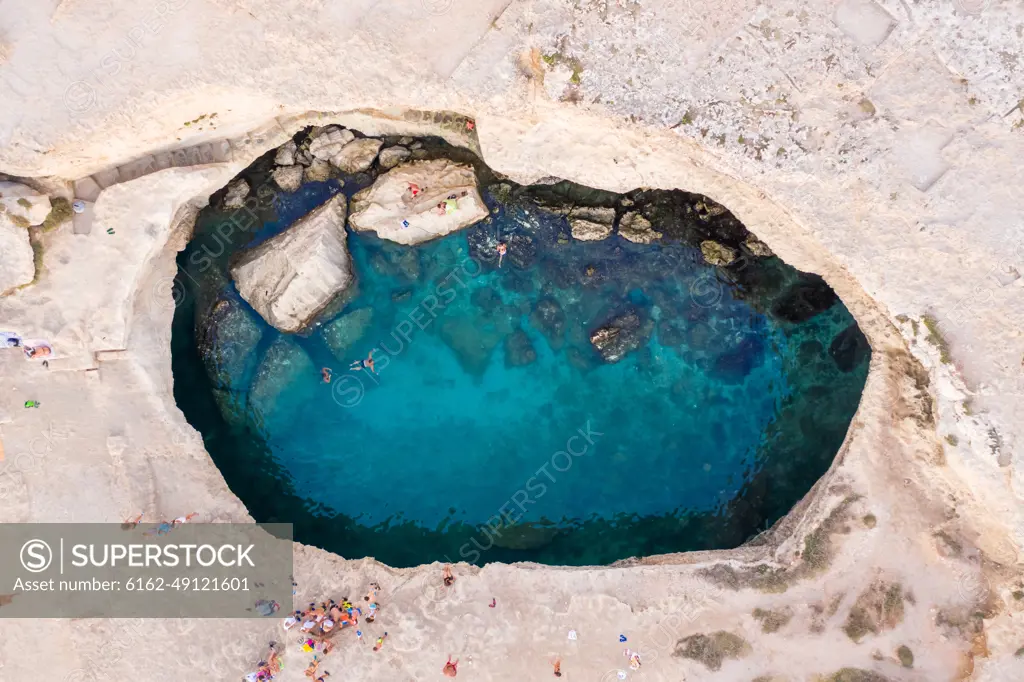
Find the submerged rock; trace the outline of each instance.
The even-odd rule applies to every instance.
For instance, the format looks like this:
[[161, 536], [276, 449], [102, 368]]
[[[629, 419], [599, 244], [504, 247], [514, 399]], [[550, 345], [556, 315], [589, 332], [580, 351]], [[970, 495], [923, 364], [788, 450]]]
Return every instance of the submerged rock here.
[[491, 355], [502, 339], [502, 335], [490, 325], [481, 326], [475, 317], [455, 316], [449, 315], [444, 318], [439, 328], [439, 335], [442, 340], [455, 354], [461, 366], [469, 373], [476, 376], [482, 375], [488, 366]]
[[319, 374], [312, 361], [304, 350], [293, 340], [283, 335], [276, 339], [263, 356], [250, 387], [249, 398], [249, 405], [256, 423], [261, 426], [268, 419], [272, 418], [277, 410], [280, 396], [290, 385], [300, 380], [304, 376]]
[[551, 543], [559, 532], [556, 528], [539, 526], [532, 523], [517, 523], [507, 527], [501, 528], [493, 534], [494, 544], [499, 547], [516, 550], [528, 550], [537, 549]]
[[224, 199], [224, 207], [228, 209], [237, 209], [243, 207], [245, 200], [248, 196], [251, 188], [245, 179], [241, 178], [232, 182], [227, 186], [227, 190]]
[[215, 302], [204, 319], [197, 321], [196, 334], [198, 349], [211, 382], [218, 388], [237, 391], [246, 389], [248, 378], [256, 363], [255, 351], [264, 333], [244, 304], [232, 298], [223, 297]]
[[279, 188], [287, 192], [295, 192], [300, 188], [303, 180], [304, 170], [303, 166], [299, 165], [293, 165], [275, 169], [272, 173], [272, 178]]
[[336, 154], [331, 158], [330, 163], [346, 174], [360, 173], [370, 169], [377, 157], [378, 151], [383, 144], [382, 140], [371, 138], [362, 138], [353, 141], [346, 145]]
[[757, 367], [763, 363], [764, 342], [757, 336], [752, 334], [747, 334], [735, 344], [715, 358], [712, 368], [712, 374], [717, 378], [727, 383], [740, 383]]
[[490, 213], [479, 194], [475, 172], [471, 166], [455, 163], [446, 159], [436, 159], [427, 161], [414, 161], [403, 164], [380, 176], [374, 185], [354, 195], [349, 223], [356, 231], [375, 231], [380, 238], [407, 245], [418, 244], [454, 232], [486, 218]]
[[513, 267], [522, 270], [526, 270], [532, 267], [536, 261], [537, 253], [536, 243], [532, 237], [526, 234], [518, 233], [510, 236], [506, 241], [507, 252], [505, 258]]
[[538, 301], [530, 316], [530, 324], [544, 335], [552, 349], [557, 351], [563, 347], [566, 325], [566, 315], [558, 301], [549, 297]]
[[537, 353], [528, 335], [521, 329], [515, 329], [505, 340], [505, 363], [506, 367], [519, 367], [531, 364], [537, 360]]
[[648, 320], [643, 320], [634, 309], [624, 314], [616, 317], [590, 335], [591, 344], [606, 362], [615, 363], [621, 360], [625, 355], [646, 345], [653, 328], [653, 323]]
[[830, 308], [838, 298], [835, 293], [820, 276], [802, 273], [800, 279], [790, 285], [772, 305], [771, 312], [775, 317], [790, 323], [797, 323], [805, 321]]
[[656, 231], [652, 229], [652, 223], [638, 212], [631, 212], [625, 214], [622, 218], [619, 225], [619, 235], [632, 242], [640, 244], [648, 244], [662, 237], [662, 233]]
[[349, 352], [352, 348], [365, 334], [373, 318], [373, 308], [362, 308], [345, 314], [322, 327], [321, 334], [324, 341], [335, 357], [342, 361], [349, 359]]
[[400, 146], [394, 146], [382, 150], [379, 154], [378, 160], [382, 169], [389, 170], [411, 157], [411, 153], [407, 148]]
[[346, 210], [344, 195], [338, 195], [305, 216], [281, 233], [256, 246], [241, 253], [230, 270], [240, 294], [269, 324], [284, 332], [300, 331], [337, 296], [348, 288], [354, 280], [344, 226]]
[[248, 406], [248, 392], [219, 389], [212, 389], [212, 395], [219, 411], [227, 424], [232, 427], [238, 428], [245, 425]]
[[836, 365], [842, 372], [847, 373], [852, 371], [870, 356], [870, 347], [866, 338], [855, 322], [835, 336], [829, 347], [829, 353]]
[[332, 125], [324, 128], [310, 139], [308, 151], [315, 158], [327, 161], [340, 168], [339, 163], [335, 160], [341, 160], [339, 155], [346, 146], [355, 140], [355, 134], [336, 125]]
[[734, 262], [738, 256], [738, 252], [732, 248], [711, 240], [703, 240], [700, 246], [703, 257], [706, 262], [712, 265], [719, 266], [725, 266]]

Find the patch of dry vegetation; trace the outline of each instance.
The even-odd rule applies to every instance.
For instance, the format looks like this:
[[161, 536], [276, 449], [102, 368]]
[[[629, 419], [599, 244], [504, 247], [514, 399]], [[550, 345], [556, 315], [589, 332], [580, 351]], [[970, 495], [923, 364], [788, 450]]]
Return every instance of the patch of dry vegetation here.
[[672, 655], [702, 662], [709, 670], [716, 671], [721, 669], [723, 662], [728, 659], [737, 659], [748, 655], [751, 650], [750, 646], [742, 637], [726, 631], [719, 631], [709, 634], [696, 634], [679, 640]]
[[776, 632], [789, 623], [793, 616], [792, 610], [788, 608], [777, 610], [767, 610], [755, 608], [752, 614], [754, 618], [760, 622], [761, 626], [762, 632], [769, 634]]
[[867, 634], [877, 634], [886, 629], [892, 629], [902, 621], [904, 616], [904, 593], [901, 584], [877, 581], [859, 596], [851, 609], [843, 629], [851, 640], [858, 642]]

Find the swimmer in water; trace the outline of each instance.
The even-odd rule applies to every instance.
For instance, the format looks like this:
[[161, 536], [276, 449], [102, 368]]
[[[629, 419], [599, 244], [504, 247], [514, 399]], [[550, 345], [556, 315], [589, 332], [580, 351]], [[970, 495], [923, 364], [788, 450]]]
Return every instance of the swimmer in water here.
[[443, 583], [445, 587], [449, 587], [455, 582], [455, 578], [453, 574], [449, 565], [445, 565], [443, 573]]
[[497, 252], [499, 256], [499, 268], [501, 268], [504, 255], [507, 253], [507, 245], [504, 243], [499, 243], [497, 246]]
[[372, 348], [366, 359], [358, 361], [352, 363], [349, 369], [354, 370], [362, 368], [366, 368], [370, 370], [370, 372], [375, 373], [375, 370], [373, 356], [374, 351]]
[[332, 369], [325, 367], [321, 369], [322, 377], [322, 381], [330, 385], [332, 377]]

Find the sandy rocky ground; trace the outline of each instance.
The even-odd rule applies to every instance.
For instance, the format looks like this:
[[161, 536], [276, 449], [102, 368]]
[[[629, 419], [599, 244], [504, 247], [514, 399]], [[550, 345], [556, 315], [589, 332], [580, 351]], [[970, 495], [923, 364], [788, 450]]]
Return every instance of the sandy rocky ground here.
[[[198, 509], [204, 522], [248, 519], [172, 401], [169, 344], [175, 252], [184, 245], [195, 210], [251, 160], [309, 122], [342, 122], [370, 134], [440, 132], [480, 150], [492, 167], [524, 183], [554, 176], [616, 191], [641, 186], [688, 189], [721, 201], [788, 263], [822, 274], [850, 307], [875, 350], [864, 397], [834, 468], [783, 523], [739, 550], [649, 558], [611, 567], [457, 566], [455, 588], [439, 592], [439, 566], [400, 570], [296, 546], [299, 599], [359, 594], [371, 578], [383, 585], [381, 624], [391, 635], [381, 654], [347, 643], [327, 659], [334, 680], [435, 680], [448, 653], [461, 657], [460, 680], [527, 680], [551, 676], [549, 658], [561, 655], [566, 680], [614, 680], [623, 668], [631, 680], [1024, 680], [1024, 584], [1021, 579], [1024, 356], [1022, 165], [1024, 154], [1024, 11], [1016, 1], [984, 0], [697, 3], [691, 0], [431, 0], [338, 2], [286, 0], [3, 0], [0, 11], [0, 171], [50, 192], [91, 202], [86, 216], [42, 236], [43, 260], [37, 283], [0, 299], [0, 326], [53, 341], [62, 357], [45, 370], [10, 351], [0, 354], [1, 521], [118, 521], [137, 509], [159, 518]], [[239, 680], [281, 630], [271, 621], [0, 621], [0, 680]], [[453, 111], [476, 118], [475, 140], [454, 132], [438, 111]], [[300, 680], [307, 658], [291, 642], [281, 680]], [[643, 656], [641, 672], [628, 671], [618, 634]], [[913, 652], [912, 668], [898, 660], [901, 645]], [[28, 398], [43, 402], [39, 410], [21, 409]]]

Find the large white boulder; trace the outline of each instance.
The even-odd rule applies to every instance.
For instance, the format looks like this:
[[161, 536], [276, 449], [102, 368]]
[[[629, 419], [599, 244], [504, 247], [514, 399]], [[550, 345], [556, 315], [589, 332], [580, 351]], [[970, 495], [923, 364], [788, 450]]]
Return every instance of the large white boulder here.
[[445, 159], [407, 162], [380, 176], [374, 185], [354, 195], [349, 223], [356, 231], [375, 231], [380, 238], [408, 245], [422, 243], [451, 233], [480, 221], [488, 216], [489, 212], [479, 193], [476, 175], [472, 167]]
[[12, 182], [0, 181], [0, 222], [13, 224], [15, 226], [24, 228], [41, 224], [45, 220], [51, 209], [51, 203], [49, 197], [36, 191], [28, 186]]
[[365, 171], [369, 169], [377, 157], [378, 152], [383, 143], [381, 140], [372, 138], [362, 138], [351, 142], [332, 158], [331, 163], [345, 173], [351, 174]]
[[0, 294], [32, 281], [35, 273], [33, 251], [27, 229], [13, 225], [0, 217]]
[[345, 197], [340, 194], [302, 218], [282, 233], [241, 254], [231, 268], [232, 277], [241, 296], [271, 325], [283, 332], [295, 332], [301, 330], [339, 294], [346, 290], [354, 280], [345, 231], [346, 208]]
[[308, 147], [310, 154], [315, 158], [331, 162], [337, 167], [341, 150], [354, 140], [356, 136], [350, 131], [333, 125], [327, 127], [311, 138]]

